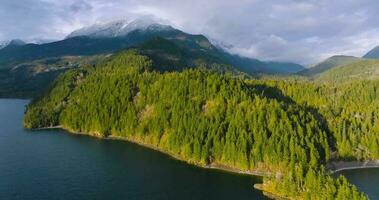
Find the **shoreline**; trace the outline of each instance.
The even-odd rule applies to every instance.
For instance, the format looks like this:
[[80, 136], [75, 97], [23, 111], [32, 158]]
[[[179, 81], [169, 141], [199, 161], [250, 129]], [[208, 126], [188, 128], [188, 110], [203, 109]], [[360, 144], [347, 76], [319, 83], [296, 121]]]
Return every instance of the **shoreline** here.
[[61, 126], [52, 126], [48, 127], [44, 127], [40, 128], [29, 129], [29, 130], [34, 131], [49, 130], [58, 129], [66, 130]]
[[368, 160], [366, 161], [332, 161], [327, 163], [327, 169], [331, 171], [329, 172], [332, 174], [334, 174], [338, 172], [349, 170], [362, 169], [379, 168], [379, 160]]
[[[173, 159], [204, 169], [217, 170], [224, 172], [242, 175], [254, 176], [262, 178], [272, 176], [276, 173], [270, 172], [266, 172], [262, 170], [242, 170], [217, 163], [213, 163], [206, 165], [192, 160], [188, 160], [162, 149], [156, 146], [139, 140], [135, 138], [116, 136], [111, 135], [106, 137], [101, 137], [98, 133], [94, 133], [78, 132], [65, 127], [61, 125], [56, 126], [46, 127], [30, 129], [28, 129], [32, 131], [47, 130], [52, 130], [57, 129], [62, 130], [69, 134], [76, 135], [80, 135], [99, 139], [112, 140], [122, 141], [132, 143], [152, 150], [157, 151], [166, 155]], [[359, 169], [375, 168], [379, 168], [379, 160], [357, 161], [335, 161], [330, 161], [325, 165], [327, 170], [330, 174], [334, 174], [341, 171]], [[272, 193], [263, 189], [263, 183], [258, 183], [253, 185], [252, 189], [253, 188], [261, 192], [265, 196], [271, 199], [278, 200], [287, 200], [287, 198], [282, 197]]]
[[186, 160], [169, 152], [168, 152], [150, 144], [135, 140], [117, 136], [108, 136], [110, 137], [103, 138], [103, 139], [124, 141], [136, 144], [162, 153], [176, 160], [178, 160], [186, 163], [192, 165], [202, 168], [207, 169], [213, 169], [231, 173], [239, 174], [244, 175], [256, 176], [261, 177], [270, 176], [273, 174], [266, 172], [260, 171], [242, 170], [231, 167], [225, 165], [214, 163], [208, 165], [204, 165], [194, 161], [188, 160]]
[[146, 148], [162, 153], [176, 160], [198, 167], [206, 169], [220, 170], [220, 171], [243, 175], [257, 176], [258, 177], [272, 176], [273, 173], [256, 170], [257, 171], [246, 170], [242, 170], [224, 165], [216, 163], [212, 163], [208, 165], [204, 165], [200, 163], [191, 160], [187, 160], [182, 158], [167, 151], [161, 149], [155, 146], [138, 140], [125, 137], [115, 136], [102, 137], [97, 134], [93, 134], [89, 133], [75, 131], [60, 125], [56, 126], [46, 127], [30, 129], [31, 131], [52, 130], [57, 129], [65, 131], [70, 134], [87, 136], [92, 137], [99, 139], [112, 140], [124, 141], [145, 147]]

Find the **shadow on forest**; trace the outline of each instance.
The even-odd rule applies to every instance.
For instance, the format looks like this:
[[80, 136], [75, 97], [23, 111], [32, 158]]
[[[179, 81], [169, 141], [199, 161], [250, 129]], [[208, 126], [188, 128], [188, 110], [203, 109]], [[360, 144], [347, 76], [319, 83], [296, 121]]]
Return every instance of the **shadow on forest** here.
[[321, 114], [317, 108], [312, 106], [306, 105], [301, 105], [299, 104], [294, 100], [290, 97], [285, 95], [282, 90], [276, 87], [263, 84], [253, 84], [249, 86], [253, 89], [253, 94], [259, 95], [268, 99], [274, 99], [280, 102], [286, 103], [289, 104], [295, 104], [299, 106], [304, 108], [307, 112], [309, 112], [317, 119], [320, 124], [321, 128], [326, 132], [328, 138], [328, 142], [332, 151], [336, 151], [336, 139], [332, 133], [328, 125], [326, 118]]

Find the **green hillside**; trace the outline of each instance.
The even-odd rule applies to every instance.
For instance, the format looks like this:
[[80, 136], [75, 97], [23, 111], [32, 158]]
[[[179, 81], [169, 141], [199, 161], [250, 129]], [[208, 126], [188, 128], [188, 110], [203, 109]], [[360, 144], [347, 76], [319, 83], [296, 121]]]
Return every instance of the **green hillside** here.
[[343, 82], [355, 80], [370, 80], [379, 78], [379, 60], [360, 60], [362, 61], [355, 62], [348, 64], [336, 67], [320, 74], [316, 77], [316, 80], [321, 81], [329, 81], [338, 83], [339, 82]]
[[60, 125], [68, 130], [103, 137], [121, 137], [157, 148], [183, 160], [203, 166], [223, 166], [241, 170], [267, 172], [275, 175], [265, 177], [262, 189], [277, 195], [291, 199], [367, 199], [342, 177], [335, 179], [325, 174], [324, 164], [331, 159], [334, 151], [340, 151], [339, 142], [347, 137], [336, 137], [334, 130], [330, 128], [332, 123], [315, 107], [329, 102], [317, 101], [313, 104], [304, 104], [304, 98], [320, 90], [312, 83], [308, 88], [306, 82], [296, 85], [292, 82], [249, 81], [199, 68], [193, 69], [186, 69], [181, 72], [162, 72], [155, 70], [155, 61], [146, 56], [139, 54], [137, 49], [115, 55], [91, 68], [81, 68], [68, 71], [58, 79], [45, 95], [32, 101], [27, 110], [23, 125], [28, 128], [34, 128]]
[[356, 57], [350, 56], [333, 56], [329, 58], [316, 65], [302, 71], [297, 74], [302, 75], [309, 76], [311, 77], [316, 76], [321, 73], [328, 70], [333, 68], [339, 66], [347, 64], [358, 61], [361, 59]]
[[90, 65], [94, 65], [97, 61], [102, 59], [105, 55], [100, 55], [96, 56], [76, 56], [60, 57], [38, 60], [31, 62], [23, 63], [15, 66], [11, 69], [4, 69], [0, 70], [0, 97], [5, 98], [28, 98], [37, 96], [42, 94], [59, 75], [70, 69], [77, 68], [81, 66]]
[[[70, 56], [47, 58], [39, 60], [22, 63], [14, 66], [10, 69], [4, 69], [0, 70], [0, 77], [3, 77], [0, 81], [0, 96], [5, 97], [19, 97], [26, 98], [41, 95], [44, 91], [58, 75], [69, 69], [87, 65], [92, 65], [106, 56], [103, 54], [99, 54], [92, 56]], [[197, 48], [194, 44], [188, 46], [178, 43], [173, 40], [169, 40], [157, 37], [140, 44], [132, 47], [139, 50], [141, 54], [147, 55], [155, 61], [156, 65], [154, 66], [156, 70], [165, 71], [180, 71], [184, 69], [199, 66], [221, 72], [228, 72], [237, 75], [246, 75], [230, 65], [225, 59], [220, 57], [215, 50], [208, 46], [204, 45], [206, 41], [202, 41], [202, 37], [197, 38], [199, 45]], [[202, 48], [209, 48], [207, 51]], [[200, 44], [205, 46], [201, 48]]]

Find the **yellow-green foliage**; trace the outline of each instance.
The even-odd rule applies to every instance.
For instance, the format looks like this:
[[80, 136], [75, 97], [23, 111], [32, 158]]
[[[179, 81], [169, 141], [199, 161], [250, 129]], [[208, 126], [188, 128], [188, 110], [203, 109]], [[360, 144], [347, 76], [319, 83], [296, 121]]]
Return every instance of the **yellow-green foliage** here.
[[316, 80], [318, 81], [327, 82], [336, 82], [334, 83], [346, 82], [354, 80], [364, 80], [375, 79], [379, 78], [379, 60], [363, 60], [359, 61], [353, 62], [349, 64], [336, 67], [322, 73], [318, 75], [317, 76]]

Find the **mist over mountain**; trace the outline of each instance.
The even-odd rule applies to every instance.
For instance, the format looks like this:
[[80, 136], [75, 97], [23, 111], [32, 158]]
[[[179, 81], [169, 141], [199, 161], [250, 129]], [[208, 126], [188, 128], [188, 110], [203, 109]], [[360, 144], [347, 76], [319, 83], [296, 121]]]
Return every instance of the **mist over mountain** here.
[[150, 31], [166, 31], [175, 30], [171, 26], [167, 25], [163, 25], [158, 23], [153, 19], [145, 17], [146, 18], [140, 18], [130, 21], [123, 19], [109, 22], [105, 23], [96, 24], [76, 30], [69, 34], [66, 38], [70, 38], [80, 36], [87, 36], [91, 38], [102, 38], [121, 37], [125, 36], [132, 32], [136, 30], [149, 32]]
[[26, 44], [27, 43], [19, 39], [14, 39], [12, 40], [4, 41], [0, 41], [0, 49], [4, 48], [8, 46], [21, 46]]

